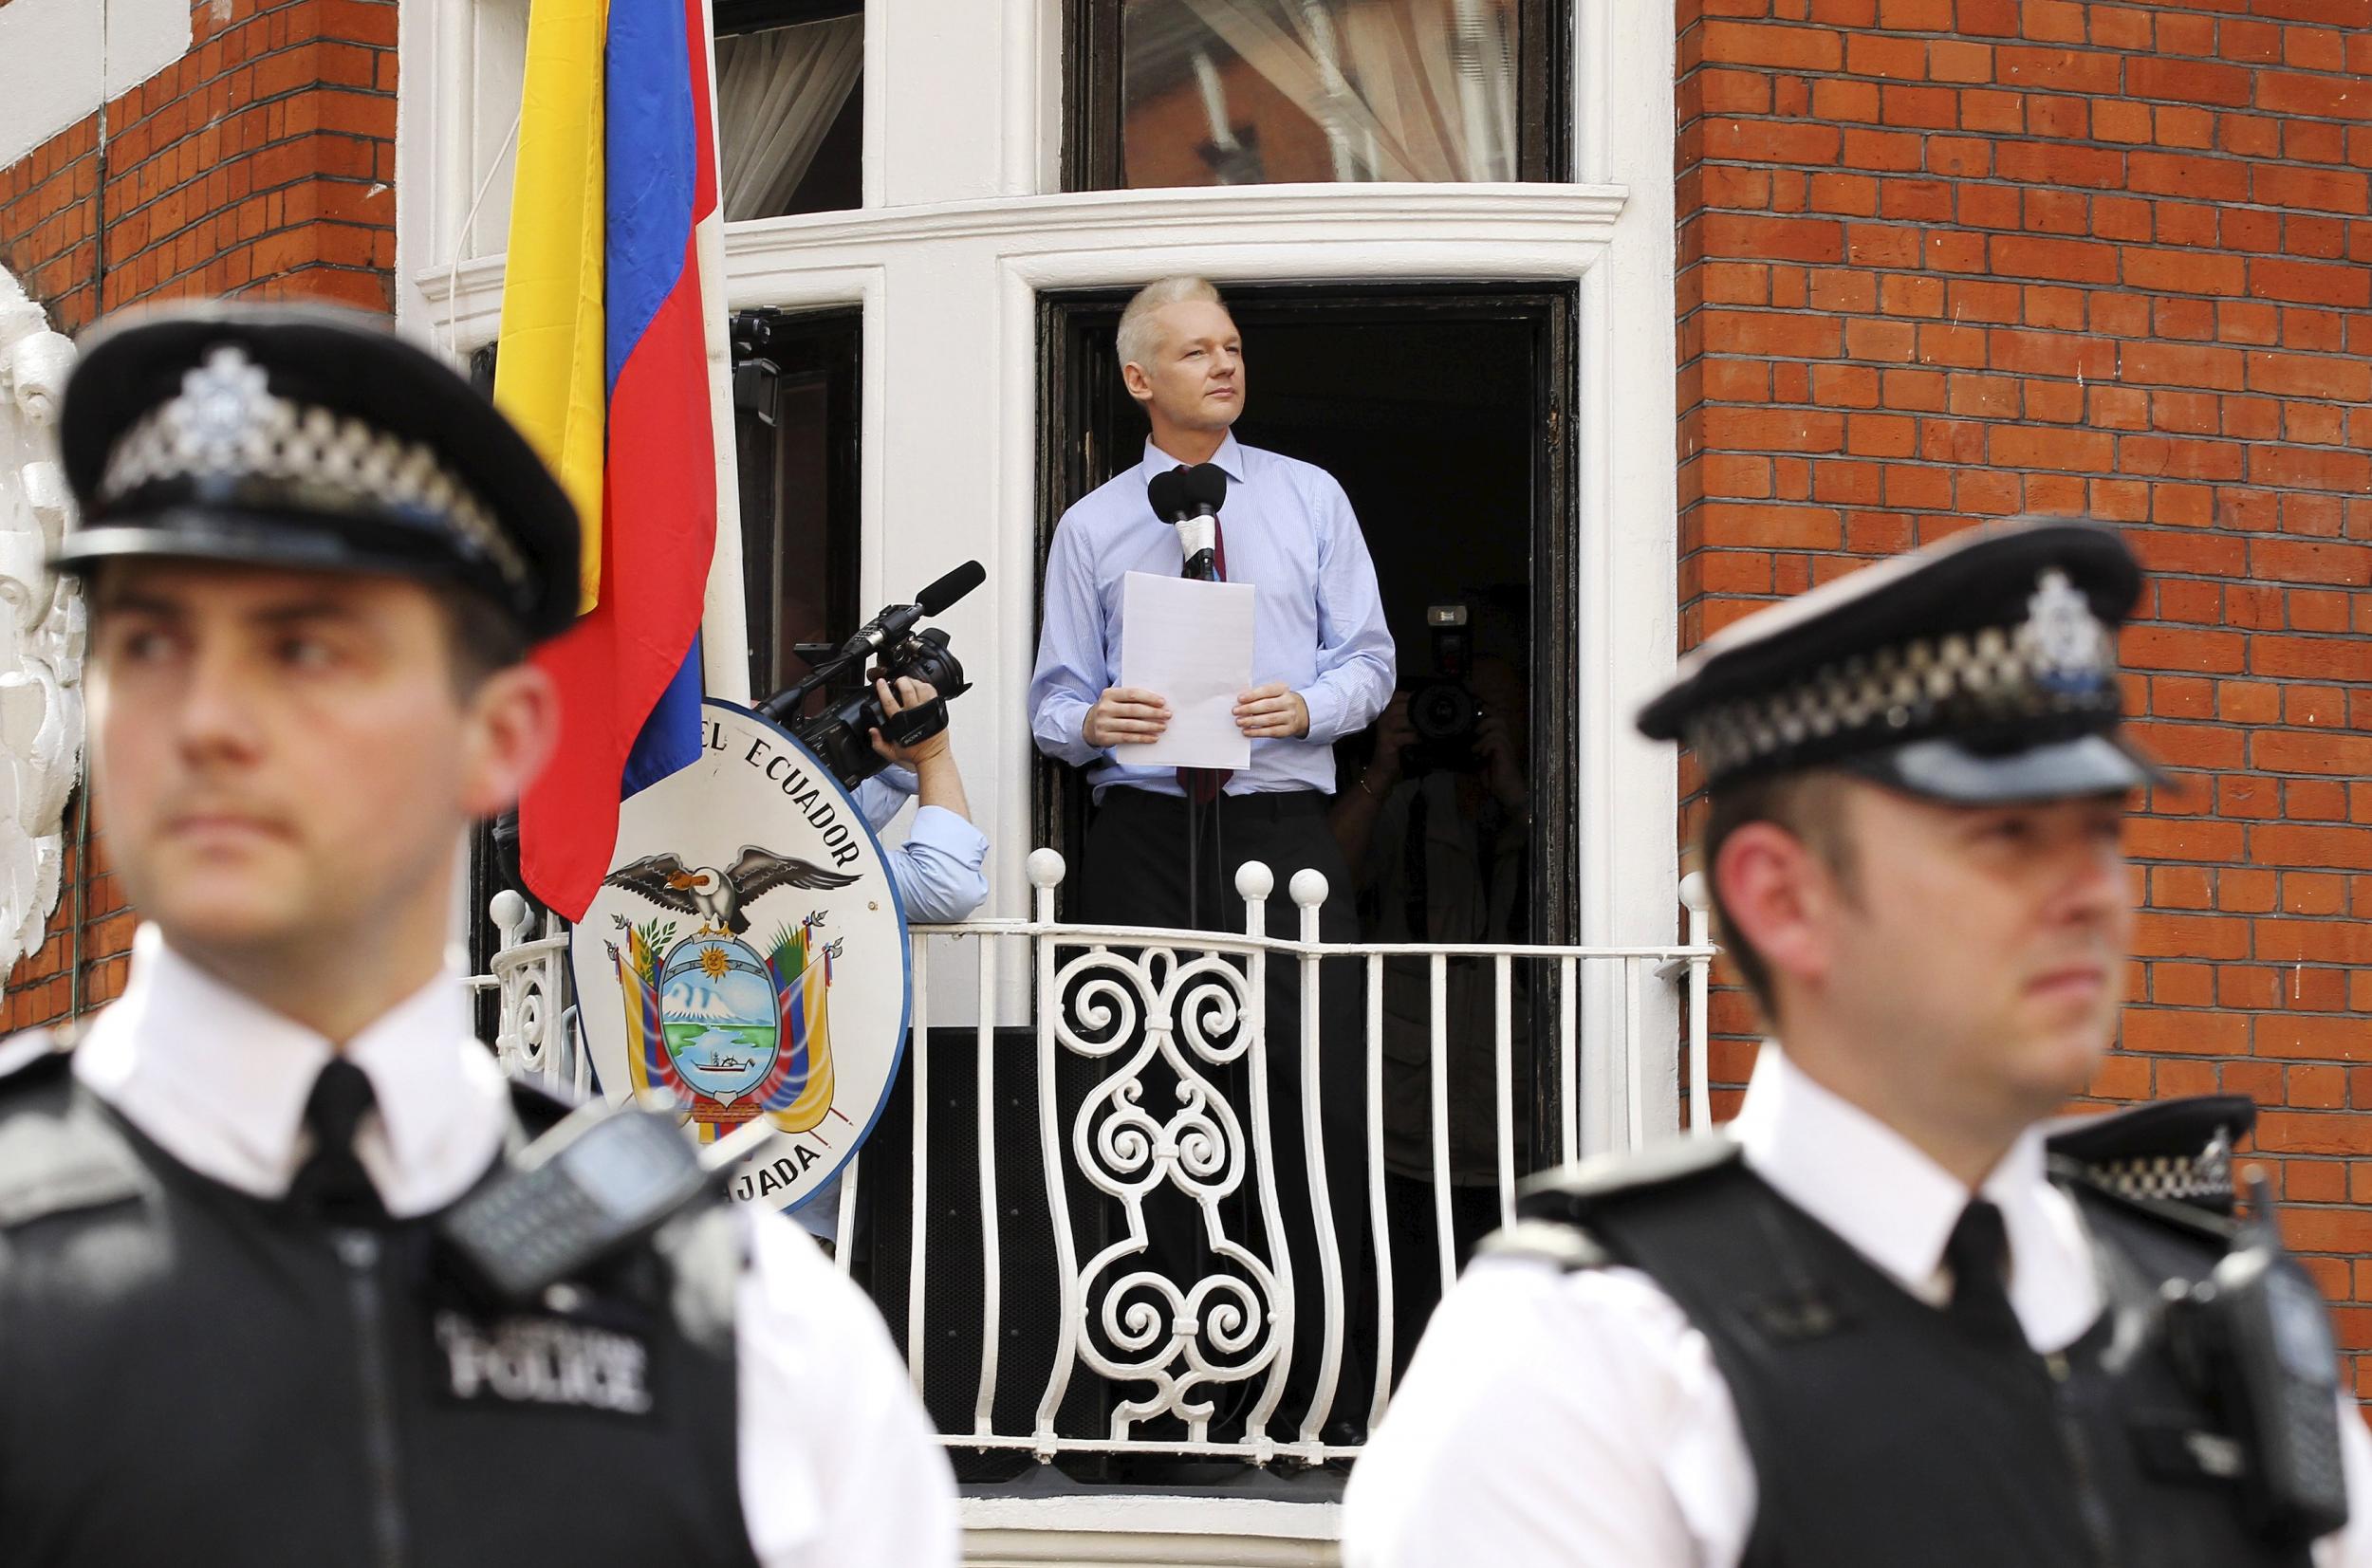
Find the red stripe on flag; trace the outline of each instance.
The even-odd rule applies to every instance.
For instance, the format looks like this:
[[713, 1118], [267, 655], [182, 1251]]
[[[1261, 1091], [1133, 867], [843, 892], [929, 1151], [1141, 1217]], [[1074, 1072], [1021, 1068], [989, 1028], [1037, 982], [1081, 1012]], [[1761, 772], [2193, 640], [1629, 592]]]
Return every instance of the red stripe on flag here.
[[699, 625], [715, 526], [715, 476], [701, 300], [693, 245], [687, 244], [682, 271], [620, 371], [609, 408], [601, 603], [534, 656], [563, 692], [558, 740], [565, 766], [548, 766], [522, 801], [522, 873], [536, 897], [572, 921], [583, 918], [615, 851], [621, 775], [644, 720], [680, 666]]

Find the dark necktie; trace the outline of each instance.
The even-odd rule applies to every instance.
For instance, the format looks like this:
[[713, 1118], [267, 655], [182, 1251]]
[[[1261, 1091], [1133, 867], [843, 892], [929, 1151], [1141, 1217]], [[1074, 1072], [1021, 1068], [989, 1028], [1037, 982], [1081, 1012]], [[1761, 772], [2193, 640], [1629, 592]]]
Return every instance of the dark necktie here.
[[290, 1189], [289, 1201], [302, 1210], [335, 1225], [366, 1226], [384, 1224], [387, 1217], [382, 1202], [354, 1151], [354, 1137], [362, 1117], [376, 1100], [372, 1085], [364, 1070], [342, 1056], [333, 1058], [321, 1071], [305, 1108], [304, 1123], [315, 1141], [311, 1153], [298, 1171]]
[[1961, 1333], [1986, 1343], [2024, 1343], [2023, 1332], [2009, 1298], [2006, 1282], [2008, 1250], [2002, 1212], [1988, 1200], [1974, 1199], [1967, 1206], [1947, 1241], [1943, 1257], [1953, 1275], [1953, 1294], [1946, 1316]]
[[[1216, 799], [1232, 774], [1232, 769], [1179, 766], [1177, 770], [1181, 788], [1190, 800], [1199, 802], [1207, 802]], [[1223, 526], [1215, 514], [1212, 519], [1214, 533], [1214, 564], [1215, 580], [1223, 582], [1228, 580]]]

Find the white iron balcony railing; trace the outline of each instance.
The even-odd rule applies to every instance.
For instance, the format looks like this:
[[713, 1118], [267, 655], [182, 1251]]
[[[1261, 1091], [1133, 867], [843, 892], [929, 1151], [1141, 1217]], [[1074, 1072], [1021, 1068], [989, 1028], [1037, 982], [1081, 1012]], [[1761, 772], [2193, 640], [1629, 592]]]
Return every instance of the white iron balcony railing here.
[[[1057, 923], [1062, 856], [1043, 848], [1029, 858], [1034, 916], [913, 928], [913, 1026], [905, 1083], [839, 1191], [838, 1262], [871, 1288], [951, 1448], [1028, 1461], [1115, 1453], [1307, 1464], [1348, 1456], [1389, 1404], [1398, 1359], [1479, 1233], [1511, 1218], [1519, 1177], [1602, 1147], [1636, 1147], [1654, 1133], [1682, 1061], [1692, 1126], [1707, 1124], [1706, 987], [1713, 949], [1699, 878], [1686, 881], [1690, 942], [1669, 947], [1324, 943], [1317, 936], [1325, 878], [1304, 871], [1288, 891], [1300, 914], [1298, 940], [1263, 935], [1273, 876], [1256, 861], [1238, 870], [1244, 935]], [[508, 893], [493, 902], [503, 944], [479, 986], [500, 993], [498, 1053], [507, 1070], [582, 1094], [591, 1086], [566, 1007], [566, 931]], [[1344, 1072], [1360, 1084], [1359, 1158], [1344, 1158], [1341, 1095], [1330, 1155], [1321, 1109]], [[961, 1026], [933, 1028], [961, 981], [943, 972], [968, 950], [977, 989]], [[1325, 1011], [1344, 968], [1363, 983], [1363, 1017], [1354, 1032]], [[1296, 1038], [1271, 1038], [1269, 1010], [1277, 995], [1297, 1001]], [[1028, 984], [1028, 1025], [998, 1027], [999, 1011], [1022, 1012], [1008, 973]], [[1270, 985], [1275, 967], [1291, 965], [1296, 987]]]

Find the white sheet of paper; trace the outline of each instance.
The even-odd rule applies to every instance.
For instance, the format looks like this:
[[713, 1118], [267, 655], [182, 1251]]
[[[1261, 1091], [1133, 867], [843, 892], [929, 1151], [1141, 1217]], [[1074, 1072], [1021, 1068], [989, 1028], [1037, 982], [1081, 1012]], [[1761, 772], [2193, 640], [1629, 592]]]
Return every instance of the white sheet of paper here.
[[1131, 571], [1123, 582], [1121, 684], [1156, 692], [1169, 703], [1173, 714], [1162, 735], [1153, 742], [1118, 747], [1115, 756], [1135, 766], [1241, 768], [1249, 766], [1251, 742], [1237, 727], [1232, 713], [1236, 697], [1251, 685], [1255, 589], [1251, 583], [1217, 583]]

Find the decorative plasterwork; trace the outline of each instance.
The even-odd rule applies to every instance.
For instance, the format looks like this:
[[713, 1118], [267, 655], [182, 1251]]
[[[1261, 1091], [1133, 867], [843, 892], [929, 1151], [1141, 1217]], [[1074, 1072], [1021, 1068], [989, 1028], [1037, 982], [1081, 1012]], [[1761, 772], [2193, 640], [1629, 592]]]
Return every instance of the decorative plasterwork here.
[[55, 422], [60, 394], [76, 354], [71, 341], [47, 326], [46, 315], [5, 269], [0, 269], [0, 972], [40, 946], [59, 896], [65, 849], [65, 808], [79, 774], [84, 737], [82, 671], [86, 619], [83, 602], [74, 585], [47, 571], [45, 560], [70, 521], [71, 504], [55, 454]]

